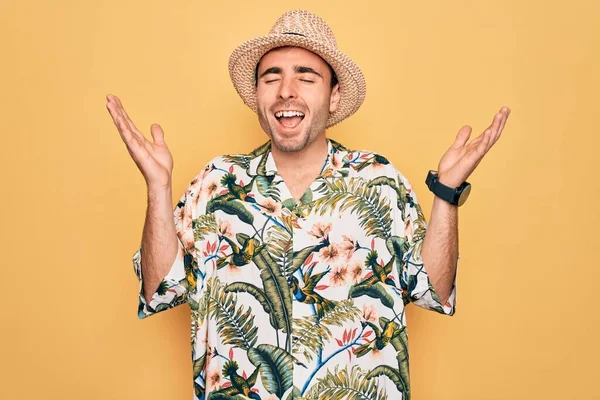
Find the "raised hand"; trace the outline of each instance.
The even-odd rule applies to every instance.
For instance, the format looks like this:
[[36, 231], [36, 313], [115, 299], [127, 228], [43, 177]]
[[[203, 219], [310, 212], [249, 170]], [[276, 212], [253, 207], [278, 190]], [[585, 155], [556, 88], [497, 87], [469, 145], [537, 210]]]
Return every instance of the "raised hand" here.
[[471, 174], [482, 160], [484, 156], [496, 142], [500, 137], [510, 112], [510, 108], [504, 107], [495, 116], [490, 126], [478, 137], [467, 143], [472, 131], [471, 127], [467, 125], [462, 127], [459, 131], [453, 144], [443, 156], [438, 167], [438, 171], [439, 181], [443, 184], [452, 187], [457, 187], [463, 183]]
[[107, 97], [107, 108], [125, 144], [130, 155], [143, 175], [149, 188], [161, 189], [170, 187], [173, 167], [173, 159], [169, 150], [164, 140], [164, 134], [161, 128], [158, 124], [152, 124], [151, 131], [153, 142], [148, 141], [144, 136], [136, 127], [127, 114], [118, 97], [109, 94]]

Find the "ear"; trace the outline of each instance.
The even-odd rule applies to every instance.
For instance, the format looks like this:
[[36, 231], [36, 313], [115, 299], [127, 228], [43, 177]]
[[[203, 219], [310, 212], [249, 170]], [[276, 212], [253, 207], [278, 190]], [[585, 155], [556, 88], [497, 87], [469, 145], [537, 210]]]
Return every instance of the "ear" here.
[[331, 114], [337, 110], [340, 99], [340, 86], [338, 82], [333, 88], [331, 92], [330, 99], [330, 105], [329, 110]]

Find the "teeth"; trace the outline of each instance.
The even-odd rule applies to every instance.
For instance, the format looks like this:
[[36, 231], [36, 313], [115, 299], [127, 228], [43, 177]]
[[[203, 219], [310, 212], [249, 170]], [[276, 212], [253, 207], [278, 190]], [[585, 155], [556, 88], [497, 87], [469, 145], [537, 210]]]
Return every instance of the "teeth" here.
[[285, 117], [292, 117], [297, 116], [304, 117], [304, 113], [297, 111], [280, 111], [276, 113], [275, 112], [275, 116], [278, 118]]

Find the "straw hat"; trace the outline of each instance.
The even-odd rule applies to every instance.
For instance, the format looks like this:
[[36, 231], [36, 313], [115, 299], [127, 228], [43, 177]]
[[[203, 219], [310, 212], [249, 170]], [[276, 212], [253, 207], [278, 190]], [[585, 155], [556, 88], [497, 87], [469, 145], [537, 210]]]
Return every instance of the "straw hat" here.
[[255, 69], [262, 56], [275, 47], [294, 46], [306, 49], [320, 56], [331, 66], [337, 76], [340, 87], [340, 99], [337, 110], [330, 114], [327, 124], [327, 128], [335, 125], [356, 112], [364, 100], [366, 92], [366, 86], [364, 77], [360, 69], [349, 57], [338, 50], [334, 34], [324, 20], [318, 16], [307, 11], [294, 10], [285, 13], [278, 19], [268, 35], [252, 39], [241, 44], [232, 53], [229, 60], [229, 71], [231, 79], [236, 90], [246, 105], [257, 113], [255, 82]]

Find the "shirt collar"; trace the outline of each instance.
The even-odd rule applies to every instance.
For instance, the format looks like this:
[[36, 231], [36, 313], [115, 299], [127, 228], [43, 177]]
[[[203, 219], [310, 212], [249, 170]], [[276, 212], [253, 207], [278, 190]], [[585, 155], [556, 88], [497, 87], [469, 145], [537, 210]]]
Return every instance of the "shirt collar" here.
[[[341, 144], [331, 139], [327, 138], [328, 151], [321, 170], [320, 177], [344, 177], [348, 175], [350, 169], [348, 157], [349, 151]], [[250, 166], [249, 171], [251, 175], [272, 176], [277, 175], [277, 168], [271, 150], [271, 142], [269, 141], [259, 147], [250, 153]]]

